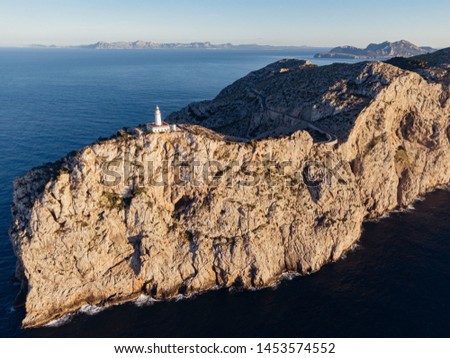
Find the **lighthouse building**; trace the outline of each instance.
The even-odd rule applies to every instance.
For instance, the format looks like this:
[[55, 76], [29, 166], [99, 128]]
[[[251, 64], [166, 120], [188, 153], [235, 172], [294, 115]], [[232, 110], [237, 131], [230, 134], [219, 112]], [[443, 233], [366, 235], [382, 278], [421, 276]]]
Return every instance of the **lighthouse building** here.
[[169, 124], [163, 121], [162, 122], [162, 118], [160, 110], [158, 106], [156, 106], [154, 118], [154, 123], [147, 123], [146, 126], [148, 131], [155, 133], [172, 131], [176, 131], [178, 127], [174, 124]]

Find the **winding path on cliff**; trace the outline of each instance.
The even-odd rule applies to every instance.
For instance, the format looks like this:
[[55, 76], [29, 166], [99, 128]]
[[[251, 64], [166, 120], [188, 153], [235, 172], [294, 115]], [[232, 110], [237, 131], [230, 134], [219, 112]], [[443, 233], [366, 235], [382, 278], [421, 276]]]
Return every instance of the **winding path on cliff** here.
[[254, 88], [248, 88], [249, 92], [255, 95], [260, 99], [262, 110], [268, 112], [272, 112], [295, 120], [303, 124], [307, 127], [320, 133], [326, 136], [328, 140], [320, 141], [315, 141], [315, 144], [322, 144], [333, 145], [338, 142], [336, 135], [327, 132], [313, 124], [312, 122], [304, 119], [299, 118], [298, 116], [294, 116], [287, 113], [281, 112], [267, 106], [266, 97], [259, 91]]

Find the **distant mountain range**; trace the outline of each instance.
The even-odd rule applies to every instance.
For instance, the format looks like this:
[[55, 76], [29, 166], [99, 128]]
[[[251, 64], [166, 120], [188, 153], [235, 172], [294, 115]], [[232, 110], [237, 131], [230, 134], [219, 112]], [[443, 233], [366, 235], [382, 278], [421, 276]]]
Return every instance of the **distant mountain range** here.
[[314, 54], [314, 58], [332, 58], [355, 59], [385, 58], [400, 57], [409, 57], [433, 52], [436, 50], [428, 46], [420, 47], [404, 40], [400, 41], [392, 42], [385, 41], [379, 44], [370, 43], [365, 49], [349, 46], [341, 46], [333, 48], [302, 46], [275, 46], [269, 45], [247, 44], [234, 45], [230, 43], [214, 44], [210, 42], [172, 43], [161, 43], [149, 41], [133, 41], [129, 42], [123, 41], [109, 42], [99, 41], [93, 44], [66, 46], [49, 45], [33, 44], [28, 47], [37, 48], [73, 48], [96, 49], [172, 49], [212, 49], [210, 50], [231, 49], [264, 50], [291, 50], [326, 51]]
[[399, 40], [401, 41], [391, 42], [386, 41], [379, 44], [370, 43], [365, 49], [349, 46], [341, 46], [333, 48], [327, 53], [318, 53], [313, 57], [318, 58], [339, 58], [350, 59], [381, 58], [404, 57], [409, 57], [433, 52], [436, 50], [428, 46], [421, 47], [417, 46], [405, 40]]
[[92, 44], [69, 46], [65, 46], [33, 44], [29, 47], [38, 48], [76, 48], [99, 49], [268, 49], [266, 50], [275, 49], [281, 50], [298, 49], [307, 49], [313, 51], [328, 50], [329, 48], [320, 47], [298, 46], [273, 46], [269, 45], [247, 44], [235, 45], [230, 43], [216, 44], [209, 42], [174, 43], [160, 43], [148, 41], [139, 41], [127, 42], [123, 41], [113, 42], [108, 42], [100, 41]]

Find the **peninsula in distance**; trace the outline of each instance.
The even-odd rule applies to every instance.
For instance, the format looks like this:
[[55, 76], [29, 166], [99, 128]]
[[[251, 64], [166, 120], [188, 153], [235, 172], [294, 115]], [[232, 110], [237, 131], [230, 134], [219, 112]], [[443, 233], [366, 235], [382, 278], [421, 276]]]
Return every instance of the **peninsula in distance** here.
[[328, 53], [318, 53], [313, 57], [318, 58], [329, 58], [352, 59], [365, 59], [403, 57], [410, 57], [430, 53], [437, 50], [427, 46], [417, 46], [406, 40], [399, 40], [401, 41], [392, 42], [386, 41], [378, 44], [374, 43], [369, 44], [366, 48], [363, 49], [352, 46], [341, 46], [333, 48]]

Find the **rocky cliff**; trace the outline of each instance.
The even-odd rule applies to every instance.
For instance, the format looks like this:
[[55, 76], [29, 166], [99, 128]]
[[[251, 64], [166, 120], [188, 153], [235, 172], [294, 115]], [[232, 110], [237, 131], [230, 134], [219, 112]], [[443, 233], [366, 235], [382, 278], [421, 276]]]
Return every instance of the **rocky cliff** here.
[[17, 277], [22, 280], [26, 296], [25, 327], [39, 326], [88, 304], [107, 305], [134, 299], [144, 293], [159, 300], [221, 287], [261, 288], [271, 285], [289, 272], [308, 274], [337, 259], [359, 239], [363, 220], [410, 203], [418, 196], [438, 185], [448, 183], [450, 176], [450, 107], [448, 81], [449, 50], [443, 50], [416, 62], [339, 64], [318, 67], [304, 61], [283, 60], [251, 73], [223, 90], [214, 100], [194, 103], [169, 117], [171, 121], [187, 123], [176, 132], [153, 134], [137, 129], [87, 147], [55, 163], [36, 168], [15, 180], [10, 235], [17, 258]]

